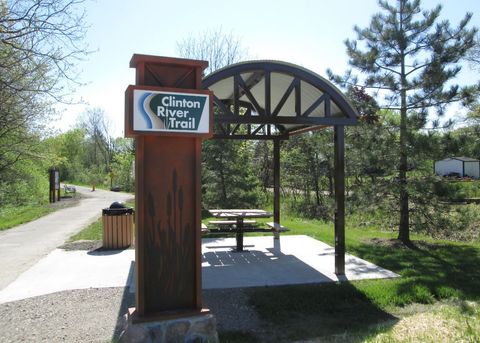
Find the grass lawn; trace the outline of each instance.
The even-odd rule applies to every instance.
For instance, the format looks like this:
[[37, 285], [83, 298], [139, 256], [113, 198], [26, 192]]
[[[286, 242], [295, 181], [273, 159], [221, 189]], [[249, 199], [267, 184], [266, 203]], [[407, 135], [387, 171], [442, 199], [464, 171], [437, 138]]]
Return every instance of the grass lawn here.
[[480, 198], [480, 180], [467, 180], [469, 181], [461, 180], [446, 180], [450, 186], [451, 190], [455, 192], [454, 193], [457, 198]]
[[78, 233], [72, 236], [68, 241], [68, 242], [72, 242], [82, 240], [102, 240], [102, 219], [100, 218]]
[[[41, 202], [37, 204], [28, 204], [15, 206], [11, 205], [0, 207], [0, 231], [12, 228], [12, 227], [32, 221], [46, 215], [47, 214], [62, 208], [76, 205], [82, 196], [78, 194], [74, 198], [70, 197], [67, 199], [62, 198], [61, 200], [54, 203], [48, 203], [48, 196], [45, 200], [45, 202]], [[64, 190], [62, 188], [60, 192], [61, 197], [65, 196]]]
[[[100, 218], [78, 233], [69, 238], [68, 242], [72, 242], [82, 240], [102, 240], [103, 227], [102, 226], [102, 218]], [[134, 200], [125, 202], [125, 206], [134, 208], [135, 207]]]
[[[359, 229], [346, 225], [346, 244], [348, 252], [400, 274], [402, 278], [313, 285], [256, 288], [248, 289], [250, 301], [260, 316], [270, 327], [268, 341], [288, 342], [318, 337], [323, 341], [348, 342], [480, 342], [480, 243], [457, 243], [434, 240], [413, 234], [414, 248], [405, 247], [395, 240], [395, 234], [374, 229]], [[305, 234], [333, 245], [333, 224], [285, 217], [281, 224], [292, 229], [287, 234]], [[225, 342], [236, 342], [230, 336]], [[259, 337], [257, 342], [265, 341], [265, 337]]]
[[44, 203], [43, 205], [39, 204], [40, 205], [12, 206], [4, 207], [0, 209], [0, 231], [8, 229], [24, 223], [29, 222], [45, 215], [55, 210]]

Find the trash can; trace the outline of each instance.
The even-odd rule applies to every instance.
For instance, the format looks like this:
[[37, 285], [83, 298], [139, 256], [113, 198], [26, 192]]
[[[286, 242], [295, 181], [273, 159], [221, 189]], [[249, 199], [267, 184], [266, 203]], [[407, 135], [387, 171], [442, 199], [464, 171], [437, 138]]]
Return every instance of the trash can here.
[[132, 245], [133, 231], [133, 220], [134, 210], [125, 206], [123, 203], [117, 202], [113, 202], [109, 208], [102, 209], [103, 239], [103, 248], [108, 249], [122, 249], [127, 248]]

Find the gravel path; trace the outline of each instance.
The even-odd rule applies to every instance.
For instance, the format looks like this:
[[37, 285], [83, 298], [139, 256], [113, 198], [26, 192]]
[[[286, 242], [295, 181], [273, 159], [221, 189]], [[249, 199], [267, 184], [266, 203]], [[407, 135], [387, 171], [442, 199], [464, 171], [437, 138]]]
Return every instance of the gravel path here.
[[[12, 342], [110, 342], [117, 339], [123, 325], [123, 317], [129, 307], [134, 306], [134, 295], [124, 288], [99, 288], [93, 289], [65, 291], [3, 304], [0, 305], [0, 339], [1, 343]], [[217, 330], [222, 331], [237, 331], [261, 332], [261, 325], [255, 311], [248, 305], [247, 296], [242, 289], [204, 290], [204, 303], [217, 317]]]

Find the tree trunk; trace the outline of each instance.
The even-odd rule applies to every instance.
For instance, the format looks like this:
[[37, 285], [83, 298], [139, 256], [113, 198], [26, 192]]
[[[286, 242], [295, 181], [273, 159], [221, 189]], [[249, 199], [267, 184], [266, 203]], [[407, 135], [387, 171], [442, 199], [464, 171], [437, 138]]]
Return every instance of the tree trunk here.
[[[409, 196], [407, 186], [407, 156], [406, 135], [407, 131], [406, 126], [406, 110], [405, 113], [401, 113], [400, 143], [400, 154], [399, 177], [399, 184], [400, 190], [399, 194], [400, 216], [399, 230], [398, 239], [402, 241], [405, 245], [410, 243], [409, 226]], [[400, 112], [404, 112], [403, 110]]]
[[[407, 93], [407, 84], [405, 68], [405, 48], [406, 42], [400, 37], [401, 73], [401, 90], [400, 129], [400, 152], [399, 175], [399, 196], [400, 218], [398, 239], [405, 244], [410, 244], [409, 225], [409, 196], [407, 186]], [[403, 29], [403, 2], [400, 2], [400, 33]]]
[[400, 152], [399, 175], [399, 196], [400, 218], [398, 239], [402, 241], [405, 245], [410, 243], [409, 226], [409, 196], [407, 186], [407, 171], [408, 167], [407, 156], [407, 114], [406, 105], [402, 105], [406, 100], [406, 91], [402, 90], [401, 98], [402, 102], [400, 128]]

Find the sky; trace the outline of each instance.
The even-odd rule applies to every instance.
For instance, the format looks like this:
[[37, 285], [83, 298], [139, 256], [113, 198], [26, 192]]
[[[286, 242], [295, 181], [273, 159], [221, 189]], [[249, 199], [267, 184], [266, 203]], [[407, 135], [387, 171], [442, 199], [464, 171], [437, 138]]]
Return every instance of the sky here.
[[[87, 0], [86, 7], [88, 30], [86, 41], [92, 53], [79, 65], [80, 81], [86, 85], [77, 88], [76, 97], [83, 100], [84, 104], [59, 107], [63, 115], [54, 125], [59, 131], [66, 131], [72, 127], [80, 114], [90, 108], [99, 108], [104, 111], [111, 125], [113, 137], [123, 136], [124, 116], [124, 93], [127, 86], [134, 83], [135, 70], [128, 67], [133, 53], [173, 57], [178, 57], [177, 43], [189, 37], [196, 37], [200, 33], [220, 29], [227, 34], [231, 33], [239, 39], [243, 48], [247, 51], [249, 59], [272, 59], [293, 63], [309, 69], [324, 77], [328, 68], [341, 75], [349, 67], [344, 42], [346, 38], [355, 39], [354, 24], [362, 28], [368, 25], [373, 14], [380, 11], [376, 0], [294, 0], [242, 0], [238, 1], [218, 0]], [[456, 26], [468, 11], [473, 13], [471, 24], [480, 28], [480, 0], [422, 0], [422, 8], [429, 9], [440, 3], [443, 7], [442, 18], [450, 20], [451, 26]], [[479, 72], [464, 66], [459, 84], [471, 84], [480, 79]], [[454, 116], [459, 108], [449, 110], [449, 116]]]

